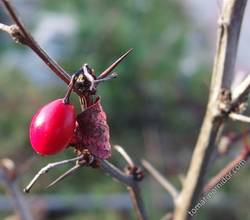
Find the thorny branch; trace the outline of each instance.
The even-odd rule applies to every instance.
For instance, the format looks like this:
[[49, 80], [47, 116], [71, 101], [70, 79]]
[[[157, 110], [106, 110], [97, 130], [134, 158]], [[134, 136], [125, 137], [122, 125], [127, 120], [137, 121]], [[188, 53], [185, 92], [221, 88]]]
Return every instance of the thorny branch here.
[[[71, 79], [71, 76], [54, 60], [50, 57], [48, 55], [39, 45], [34, 39], [28, 31], [27, 29], [18, 17], [17, 14], [11, 4], [9, 0], [2, 0], [2, 2], [13, 21], [14, 23], [15, 24], [9, 26], [4, 24], [0, 23], [0, 30], [1, 30], [7, 33], [12, 37], [15, 42], [24, 44], [25, 45], [32, 49], [55, 74], [67, 84], [69, 84]], [[130, 53], [133, 49], [130, 49], [124, 54], [120, 57], [112, 64], [98, 76], [96, 81], [94, 82], [97, 84], [117, 77], [117, 73], [111, 73], [115, 67], [121, 63]], [[74, 86], [74, 91], [81, 97], [83, 96], [82, 92]]]
[[[218, 132], [226, 120], [231, 116], [240, 113], [239, 106], [245, 102], [250, 90], [250, 79], [249, 75], [232, 93], [230, 89], [235, 66], [239, 38], [242, 20], [247, 0], [224, 0], [223, 6], [219, 21], [217, 48], [214, 63], [207, 111], [204, 119], [187, 174], [183, 188], [178, 197], [173, 218], [175, 220], [184, 220], [189, 218], [188, 211], [195, 203], [201, 193], [203, 182], [203, 178], [206, 174], [206, 170], [211, 154], [214, 149], [214, 145], [218, 137]], [[15, 41], [25, 44], [33, 50], [49, 67], [58, 77], [68, 84], [70, 81], [70, 77], [64, 69], [47, 55], [45, 51], [39, 46], [28, 32], [17, 16], [13, 8], [10, 4], [8, 0], [1, 0], [15, 24], [10, 26], [0, 23], [0, 30], [4, 31], [11, 35]], [[133, 167], [133, 162], [129, 161], [127, 156], [126, 160], [129, 164], [129, 168], [124, 172], [105, 160], [98, 160], [102, 169], [116, 179], [128, 186], [134, 206], [137, 211], [138, 219], [147, 219], [138, 184], [138, 180], [134, 174], [138, 174], [138, 170]], [[129, 51], [113, 64], [98, 77], [98, 80], [105, 79], [116, 65], [131, 51]], [[237, 157], [228, 166], [225, 170], [229, 169], [234, 162], [250, 154], [242, 153], [241, 156]], [[177, 191], [170, 190], [173, 197], [177, 198]], [[237, 119], [245, 117], [237, 115]], [[81, 95], [77, 89], [78, 95]]]
[[[0, 23], [0, 30], [7, 32], [16, 42], [24, 44], [31, 48], [45, 63], [54, 73], [66, 83], [69, 84], [71, 79], [70, 75], [57, 63], [46, 54], [46, 53], [38, 44], [29, 33], [25, 27], [16, 14], [14, 9], [8, 0], [1, 0], [8, 12], [14, 23], [15, 24], [10, 26]], [[107, 161], [103, 160], [99, 160], [101, 168], [111, 175], [113, 177], [126, 185], [131, 196], [132, 202], [136, 211], [139, 220], [146, 220], [147, 218], [138, 183], [142, 176], [142, 174], [133, 164], [129, 163], [130, 167], [126, 171], [128, 173], [123, 172], [113, 165]], [[30, 183], [23, 191], [28, 192], [40, 176], [46, 173], [51, 169], [57, 166], [71, 162], [78, 161], [83, 158], [76, 157], [72, 159], [54, 163], [48, 165], [40, 170]], [[118, 75], [114, 73], [110, 74], [115, 67], [133, 50], [131, 49], [128, 51], [114, 62], [111, 66], [101, 73], [95, 82], [97, 84], [103, 81], [111, 79]], [[60, 180], [70, 173], [72, 169], [76, 169], [80, 168], [77, 165], [53, 182], [52, 185], [56, 182]], [[130, 158], [124, 150], [119, 152], [123, 155], [127, 155], [126, 159]], [[79, 94], [77, 95], [82, 96], [81, 92], [73, 88]]]

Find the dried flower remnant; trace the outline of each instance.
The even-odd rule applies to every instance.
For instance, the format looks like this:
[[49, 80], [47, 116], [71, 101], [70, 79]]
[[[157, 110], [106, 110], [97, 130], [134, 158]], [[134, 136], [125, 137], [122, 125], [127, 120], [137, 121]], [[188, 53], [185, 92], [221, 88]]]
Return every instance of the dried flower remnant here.
[[111, 148], [109, 140], [110, 139], [109, 128], [107, 121], [106, 113], [104, 111], [101, 105], [101, 101], [100, 97], [97, 97], [93, 105], [88, 106], [86, 110], [81, 113], [77, 116], [77, 122], [76, 126], [75, 135], [73, 138], [73, 144], [77, 150], [81, 152], [83, 150], [87, 148], [93, 155], [97, 157], [103, 159], [108, 159], [111, 155]]

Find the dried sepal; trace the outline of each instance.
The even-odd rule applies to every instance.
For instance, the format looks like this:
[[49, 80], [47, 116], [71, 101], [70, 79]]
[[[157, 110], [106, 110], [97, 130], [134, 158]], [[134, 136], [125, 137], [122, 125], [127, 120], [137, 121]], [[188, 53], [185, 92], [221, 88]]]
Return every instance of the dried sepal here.
[[77, 116], [77, 123], [75, 133], [75, 135], [72, 140], [72, 144], [74, 144], [76, 149], [80, 151], [87, 149], [95, 156], [102, 159], [108, 159], [111, 155], [111, 148], [109, 140], [110, 138], [109, 131], [109, 127], [107, 123], [107, 119], [106, 114], [103, 109], [101, 105], [100, 97], [98, 97], [95, 102], [84, 111]]

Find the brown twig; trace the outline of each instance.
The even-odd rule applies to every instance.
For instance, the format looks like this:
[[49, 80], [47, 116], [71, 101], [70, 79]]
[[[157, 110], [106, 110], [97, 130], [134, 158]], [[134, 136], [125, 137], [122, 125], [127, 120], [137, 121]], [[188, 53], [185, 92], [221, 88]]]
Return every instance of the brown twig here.
[[203, 192], [206, 193], [216, 186], [216, 184], [220, 182], [222, 178], [226, 176], [227, 174], [231, 174], [232, 170], [235, 169], [236, 166], [242, 164], [243, 161], [244, 163], [249, 159], [250, 155], [250, 148], [247, 137], [248, 130], [244, 131], [244, 132], [237, 135], [233, 138], [232, 139], [232, 144], [234, 140], [235, 141], [243, 139], [243, 149], [236, 155], [234, 159], [230, 162], [215, 176], [207, 183], [203, 189]]
[[[17, 43], [21, 43], [27, 46], [35, 52], [52, 71], [61, 79], [67, 84], [69, 84], [71, 79], [70, 75], [54, 60], [50, 57], [48, 55], [39, 45], [34, 39], [27, 29], [18, 17], [12, 5], [11, 5], [9, 0], [1, 0], [5, 8], [14, 22], [14, 25], [10, 25], [10, 26], [3, 24], [0, 23], [0, 30], [4, 31], [10, 35]], [[119, 58], [104, 71], [99, 75], [95, 82], [96, 85], [100, 83], [101, 82], [110, 80], [117, 77], [117, 76], [116, 72], [111, 74], [112, 70], [124, 60], [132, 50], [133, 49], [130, 49], [124, 54]], [[75, 87], [72, 89], [81, 97], [85, 95], [80, 91], [80, 90]]]
[[165, 190], [170, 194], [172, 198], [175, 204], [178, 197], [178, 193], [179, 194], [177, 189], [173, 186], [169, 180], [165, 177], [157, 170], [147, 161], [146, 160], [142, 160], [142, 164], [146, 170], [150, 173], [155, 180], [160, 183]]
[[224, 177], [228, 174], [239, 164], [243, 161], [246, 161], [249, 156], [249, 152], [248, 152], [244, 150], [239, 154], [231, 161], [215, 176], [205, 185], [203, 189], [203, 193], [207, 193], [217, 185], [222, 179]]
[[230, 96], [222, 98], [222, 91], [229, 91], [230, 89], [235, 66], [238, 43], [243, 15], [247, 0], [227, 0], [229, 1], [224, 1], [219, 24], [217, 46], [210, 89], [209, 100], [206, 113], [200, 132], [186, 177], [185, 183], [178, 199], [174, 214], [174, 220], [185, 220], [190, 218], [188, 211], [195, 203], [200, 195], [202, 190], [203, 180], [216, 141], [218, 133], [225, 120], [228, 118], [228, 114], [221, 114], [220, 104], [221, 104], [223, 98], [223, 102], [230, 102]]
[[[12, 27], [12, 31], [7, 31], [7, 33], [9, 33], [12, 37], [17, 38], [17, 41], [22, 43], [26, 45], [32, 49], [44, 62], [54, 73], [66, 83], [69, 84], [71, 78], [67, 72], [55, 61], [47, 55], [47, 54], [39, 45], [27, 30], [27, 29], [18, 17], [12, 5], [11, 5], [9, 0], [2, 0], [2, 2], [13, 21], [16, 25], [17, 26], [9, 26], [10, 27], [6, 29], [11, 29], [11, 27]], [[7, 30], [1, 29], [1, 30], [5, 31]]]

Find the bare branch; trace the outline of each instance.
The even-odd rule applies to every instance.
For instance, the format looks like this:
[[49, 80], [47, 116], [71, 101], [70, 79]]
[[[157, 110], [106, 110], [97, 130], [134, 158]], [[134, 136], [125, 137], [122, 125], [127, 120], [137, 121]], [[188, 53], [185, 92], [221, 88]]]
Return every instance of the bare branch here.
[[123, 172], [118, 168], [106, 160], [99, 160], [100, 166], [105, 172], [109, 174], [109, 175], [127, 186], [132, 202], [134, 208], [136, 212], [138, 220], [146, 220], [148, 219], [142, 198], [140, 190], [138, 184], [138, 180], [135, 179], [133, 175], [130, 175]]
[[5, 32], [11, 35], [12, 35], [11, 30], [11, 26], [10, 26], [0, 23], [0, 30]]
[[139, 182], [134, 182], [133, 187], [127, 187], [127, 188], [129, 192], [132, 203], [136, 213], [137, 217], [138, 220], [146, 220], [148, 219], [144, 205], [142, 198], [140, 189], [138, 183]]
[[242, 96], [248, 95], [248, 94], [250, 90], [250, 74], [248, 74], [242, 81], [239, 85], [237, 85], [235, 89], [232, 92], [232, 97], [233, 101], [235, 101], [241, 99]]
[[168, 180], [147, 161], [146, 160], [142, 160], [142, 164], [149, 173], [153, 176], [156, 181], [160, 183], [163, 187], [172, 197], [174, 203], [175, 203], [178, 197], [178, 191]]
[[115, 145], [114, 148], [117, 152], [121, 154], [121, 155], [132, 168], [134, 166], [134, 162], [133, 161], [126, 151], [120, 146], [119, 145]]
[[240, 103], [246, 101], [249, 93], [250, 91], [250, 74], [245, 77], [245, 78], [232, 92], [232, 100], [231, 109], [235, 109]]
[[23, 23], [21, 22], [16, 13], [9, 0], [1, 0], [4, 5], [10, 16], [16, 25], [15, 33], [16, 35], [14, 36], [12, 31], [7, 30], [14, 26], [12, 25], [8, 27], [5, 26], [7, 25], [0, 25], [0, 29], [8, 33], [14, 38], [18, 41], [26, 45], [32, 49], [44, 62], [54, 73], [66, 83], [69, 84], [70, 80], [70, 76], [68, 74], [58, 63], [48, 56], [46, 52], [42, 49], [27, 30]]
[[229, 116], [232, 120], [243, 122], [248, 123], [250, 123], [250, 117], [235, 113], [230, 113]]
[[132, 176], [128, 176], [125, 174], [118, 168], [106, 160], [99, 160], [100, 164], [100, 167], [107, 173], [112, 177], [119, 181], [120, 182], [126, 185], [131, 186], [133, 185], [133, 178]]
[[249, 153], [244, 150], [239, 154], [230, 162], [215, 176], [205, 185], [203, 189], [203, 193], [207, 193], [216, 186], [216, 184], [220, 182], [222, 178], [232, 171], [235, 166], [239, 164], [243, 161], [246, 161], [249, 155], [248, 155]]
[[219, 131], [224, 122], [229, 116], [225, 114], [221, 114], [219, 107], [221, 100], [221, 92], [223, 91], [230, 90], [232, 80], [232, 76], [234, 72], [239, 38], [242, 20], [247, 0], [224, 0], [219, 24], [217, 46], [212, 76], [209, 98], [206, 115], [205, 116], [190, 164], [184, 186], [178, 199], [174, 214], [174, 220], [184, 220], [189, 219], [188, 210], [194, 205], [201, 193], [202, 189], [203, 181], [206, 171], [217, 137]]

